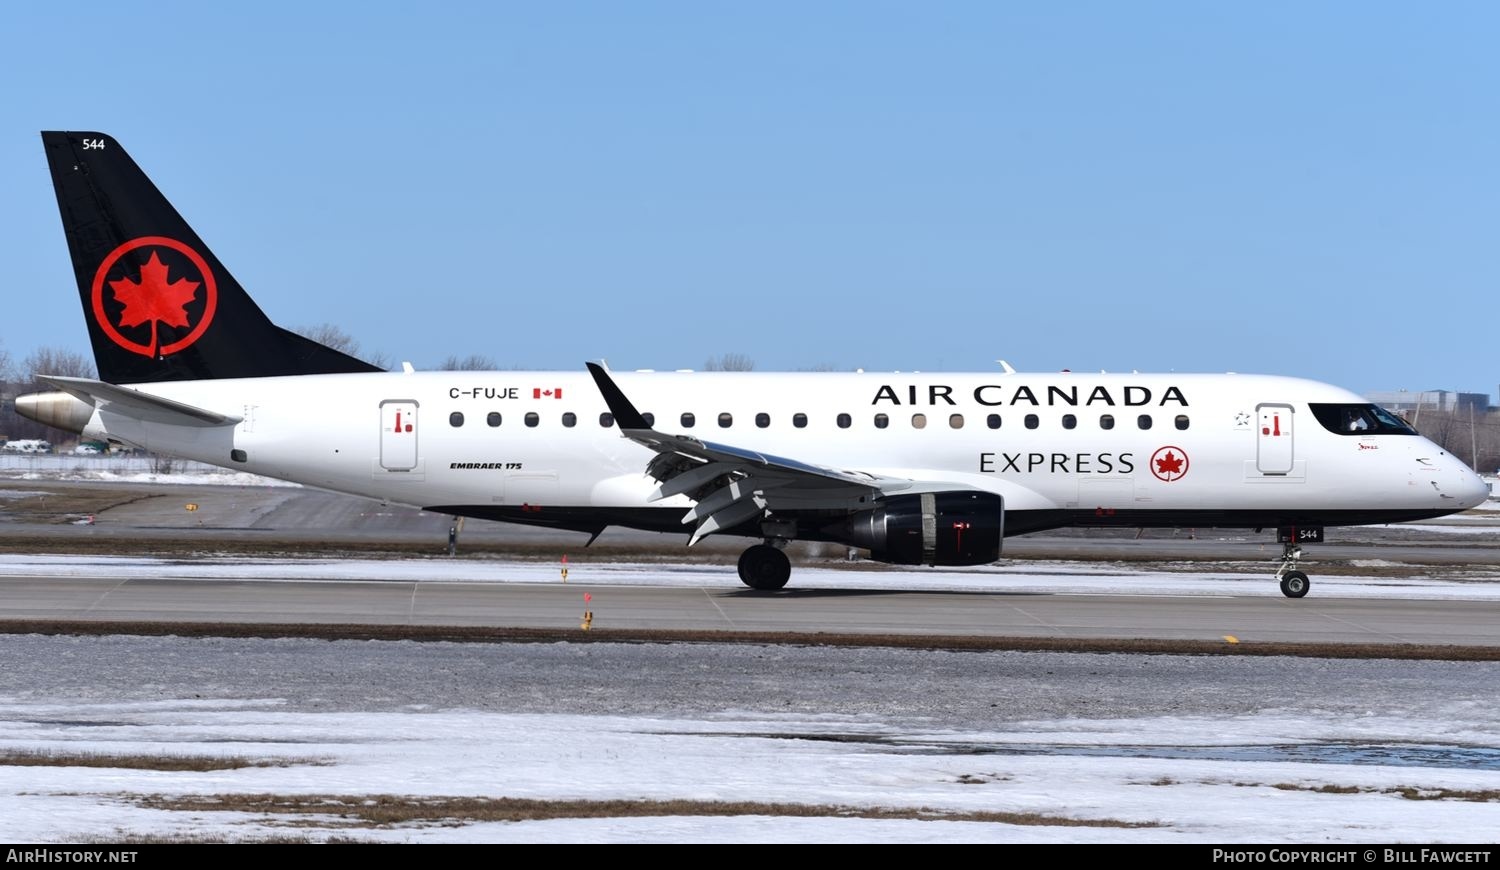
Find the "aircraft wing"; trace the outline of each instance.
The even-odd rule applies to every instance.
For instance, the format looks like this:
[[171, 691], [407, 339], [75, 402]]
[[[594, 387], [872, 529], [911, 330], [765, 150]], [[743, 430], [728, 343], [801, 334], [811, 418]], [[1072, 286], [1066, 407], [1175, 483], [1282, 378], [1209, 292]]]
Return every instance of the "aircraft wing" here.
[[890, 492], [967, 489], [964, 485], [921, 482], [828, 467], [687, 436], [664, 433], [653, 429], [601, 366], [589, 362], [588, 368], [624, 436], [658, 453], [648, 464], [645, 472], [660, 484], [649, 499], [655, 501], [682, 493], [696, 502], [681, 521], [685, 524], [696, 524], [689, 545], [709, 534], [772, 515], [779, 510], [819, 510], [840, 513], [869, 509], [875, 499]]
[[39, 380], [101, 410], [107, 409], [138, 420], [192, 427], [213, 427], [238, 424], [243, 418], [218, 413], [128, 388], [92, 379], [56, 376], [38, 376]]

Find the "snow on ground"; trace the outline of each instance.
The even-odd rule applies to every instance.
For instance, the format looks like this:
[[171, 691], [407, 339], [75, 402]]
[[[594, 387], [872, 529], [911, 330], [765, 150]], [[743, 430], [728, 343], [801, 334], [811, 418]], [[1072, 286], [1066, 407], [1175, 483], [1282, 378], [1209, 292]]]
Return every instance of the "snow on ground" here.
[[299, 484], [242, 472], [223, 471], [216, 473], [155, 473], [151, 472], [119, 473], [108, 471], [85, 470], [58, 474], [44, 473], [21, 473], [17, 479], [30, 481], [45, 480], [84, 481], [186, 485], [260, 486], [301, 487]]
[[1500, 518], [1481, 513], [1465, 513], [1447, 516], [1438, 521], [1422, 521], [1394, 526], [1385, 526], [1384, 528], [1396, 530], [1405, 529], [1419, 531], [1424, 531], [1429, 529], [1455, 526], [1486, 526], [1490, 532], [1500, 533]]
[[[341, 559], [171, 558], [0, 554], [0, 576], [108, 576], [121, 579], [184, 579], [280, 581], [318, 581], [560, 583], [560, 563], [467, 559]], [[896, 568], [868, 565], [859, 570], [819, 567], [798, 567], [794, 578], [798, 588], [883, 590], [1043, 592], [1057, 594], [1264, 595], [1275, 566], [1269, 563], [1262, 573], [1185, 570], [1179, 573], [1123, 563], [1030, 561], [975, 568]], [[1500, 566], [1492, 566], [1490, 578], [1453, 580], [1442, 576], [1359, 577], [1317, 574], [1316, 562], [1305, 562], [1303, 567], [1315, 576], [1320, 596], [1341, 597], [1500, 599]], [[727, 566], [593, 562], [575, 553], [569, 560], [569, 582], [580, 585], [707, 587], [741, 588], [735, 568]]]
[[[726, 712], [707, 717], [524, 714], [412, 706], [401, 710], [324, 712], [293, 708], [277, 698], [171, 698], [153, 702], [0, 699], [0, 750], [245, 756], [307, 763], [209, 773], [4, 765], [0, 783], [0, 840], [60, 842], [141, 832], [234, 838], [310, 834], [397, 841], [614, 842], [1494, 842], [1500, 829], [1496, 800], [1409, 800], [1393, 792], [1401, 788], [1500, 791], [1500, 714], [1494, 704], [1410, 698], [1410, 714], [1332, 712], [1268, 708], [1249, 715], [1046, 719], [962, 731], [870, 716]], [[211, 794], [224, 792], [732, 800], [1035, 813], [1072, 818], [1156, 823], [1150, 828], [1023, 826], [973, 822], [752, 816], [635, 818], [408, 826], [387, 829], [287, 828], [259, 816], [138, 809], [131, 794]], [[169, 559], [3, 555], [0, 575], [110, 575], [119, 577], [402, 582], [559, 582], [557, 564], [467, 559], [350, 560]], [[810, 588], [1037, 591], [1054, 593], [1263, 594], [1269, 572], [1177, 571], [1059, 560], [957, 570], [798, 568], [797, 584]], [[1500, 568], [1485, 581], [1318, 575], [1320, 596], [1500, 599]], [[574, 584], [739, 587], [734, 568], [598, 562], [575, 553], [569, 563]], [[92, 479], [275, 485], [274, 481], [227, 473], [94, 470]], [[1441, 534], [1473, 534], [1488, 517], [1470, 515], [1420, 527]], [[20, 470], [24, 479], [60, 479], [69, 469]], [[1381, 559], [1358, 567], [1389, 568]], [[1493, 499], [1479, 510], [1500, 511]]]
[[268, 478], [198, 462], [182, 460], [161, 460], [146, 456], [103, 455], [83, 456], [57, 454], [41, 455], [0, 455], [0, 479], [39, 481], [44, 480], [242, 486], [277, 486], [298, 487], [299, 484]]
[[0, 489], [0, 500], [13, 500], [30, 498], [34, 497], [51, 495], [51, 493], [44, 491], [14, 490], [6, 490]]
[[[868, 807], [1035, 813], [1068, 818], [1153, 823], [1151, 828], [1024, 826], [974, 822], [682, 817], [408, 826], [386, 829], [289, 831], [413, 842], [451, 841], [1186, 842], [1487, 842], [1497, 839], [1497, 808], [1492, 801], [1409, 800], [1392, 791], [1407, 787], [1478, 792], [1500, 789], [1500, 759], [1483, 770], [1449, 765], [1340, 763], [1337, 752], [1320, 762], [1237, 760], [1234, 746], [1385, 744], [1491, 748], [1500, 744], [1495, 711], [1490, 705], [1455, 705], [1406, 717], [1278, 712], [1224, 719], [1167, 716], [1103, 721], [1072, 719], [1018, 723], [1002, 731], [978, 734], [912, 729], [868, 717], [727, 713], [704, 719], [494, 713], [459, 710], [324, 713], [291, 711], [275, 700], [178, 700], [144, 703], [21, 703], [0, 699], [0, 747], [11, 750], [239, 756], [291, 760], [288, 766], [207, 772], [164, 772], [62, 767], [7, 767], [0, 783], [0, 840], [56, 842], [131, 832], [251, 837], [290, 833], [253, 816], [139, 809], [128, 795], [240, 793], [528, 797], [550, 799], [645, 799], [744, 800]], [[1151, 747], [1213, 746], [1223, 757], [1149, 758]], [[1355, 789], [1357, 793], [1318, 793], [1323, 785]]]

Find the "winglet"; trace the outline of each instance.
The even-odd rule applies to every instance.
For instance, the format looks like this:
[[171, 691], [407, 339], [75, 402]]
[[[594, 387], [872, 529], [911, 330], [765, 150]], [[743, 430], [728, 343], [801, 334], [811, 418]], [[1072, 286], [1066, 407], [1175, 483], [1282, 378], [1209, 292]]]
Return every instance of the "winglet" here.
[[586, 364], [615, 420], [622, 430], [648, 430], [652, 428], [615, 383], [606, 370], [600, 365], [591, 362]]

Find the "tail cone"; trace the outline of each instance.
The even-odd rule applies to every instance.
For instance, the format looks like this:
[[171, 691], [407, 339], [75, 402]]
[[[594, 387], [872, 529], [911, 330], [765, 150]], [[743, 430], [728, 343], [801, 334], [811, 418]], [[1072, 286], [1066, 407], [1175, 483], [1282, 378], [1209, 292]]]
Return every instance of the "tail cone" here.
[[81, 434], [91, 419], [95, 410], [93, 406], [67, 393], [58, 391], [24, 394], [15, 399], [16, 412], [22, 417], [69, 432]]

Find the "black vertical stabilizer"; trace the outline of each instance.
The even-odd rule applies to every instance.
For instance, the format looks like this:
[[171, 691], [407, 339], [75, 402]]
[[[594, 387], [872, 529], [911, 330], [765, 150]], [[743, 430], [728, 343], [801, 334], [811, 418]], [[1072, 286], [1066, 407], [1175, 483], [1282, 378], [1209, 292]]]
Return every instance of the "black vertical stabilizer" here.
[[377, 367], [281, 328], [272, 323], [114, 138], [95, 132], [42, 132], [42, 136], [101, 380], [124, 383], [380, 371]]

